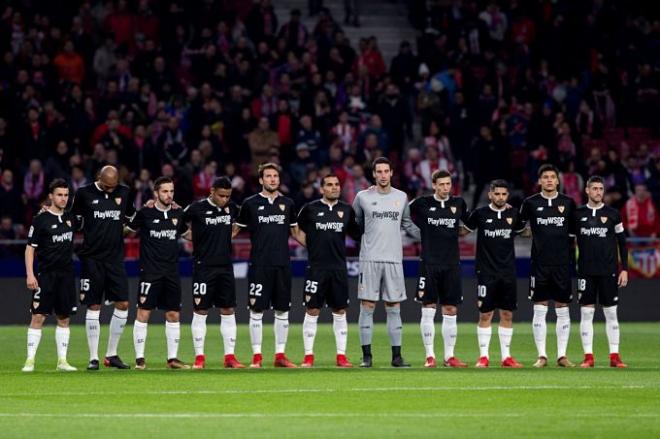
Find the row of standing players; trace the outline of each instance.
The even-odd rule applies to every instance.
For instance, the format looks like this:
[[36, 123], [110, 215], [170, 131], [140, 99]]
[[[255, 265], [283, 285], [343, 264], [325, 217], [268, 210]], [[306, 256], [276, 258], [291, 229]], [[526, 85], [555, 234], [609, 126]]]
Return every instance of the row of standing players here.
[[[69, 190], [65, 181], [56, 179], [49, 187], [50, 206], [33, 220], [26, 248], [27, 287], [32, 291], [32, 317], [27, 339], [27, 357], [23, 371], [33, 371], [43, 324], [48, 313], [56, 314], [57, 370], [76, 370], [66, 360], [69, 337], [69, 316], [77, 309], [72, 258], [74, 230], [82, 230], [80, 301], [86, 308], [86, 332], [90, 358], [87, 370], [99, 369], [100, 310], [102, 302], [114, 302], [104, 366], [129, 369], [116, 352], [128, 315], [128, 284], [123, 262], [123, 234], [136, 231], [140, 238], [140, 275], [133, 335], [137, 369], [147, 368], [144, 356], [149, 317], [153, 308], [165, 311], [168, 368], [183, 369], [191, 367], [179, 360], [181, 289], [177, 263], [179, 236], [193, 241], [193, 317], [191, 326], [195, 356], [193, 368], [205, 368], [204, 346], [208, 311], [214, 307], [220, 309], [225, 368], [243, 368], [234, 353], [236, 338], [236, 297], [231, 252], [233, 239], [243, 228], [249, 232], [252, 246], [248, 274], [249, 329], [253, 355], [250, 367], [262, 368], [262, 322], [264, 310], [274, 309], [275, 367], [297, 367], [285, 356], [291, 301], [291, 281], [288, 240], [290, 235], [308, 248], [309, 262], [302, 296], [306, 312], [303, 324], [304, 358], [301, 367], [314, 367], [314, 345], [319, 312], [324, 305], [332, 309], [338, 367], [352, 367], [346, 356], [348, 324], [345, 316], [349, 301], [345, 235], [361, 240], [358, 292], [360, 303], [359, 327], [363, 367], [372, 367], [373, 310], [380, 299], [385, 303], [393, 367], [410, 367], [401, 354], [402, 324], [399, 305], [406, 297], [402, 260], [401, 230], [422, 242], [422, 257], [415, 297], [422, 305], [420, 328], [426, 352], [425, 367], [436, 367], [434, 348], [436, 307], [441, 305], [445, 367], [467, 367], [453, 354], [457, 336], [457, 310], [463, 299], [459, 266], [459, 237], [477, 229], [476, 267], [479, 320], [477, 331], [480, 355], [475, 367], [488, 367], [491, 322], [495, 309], [499, 309], [499, 336], [503, 367], [523, 367], [510, 355], [513, 311], [517, 308], [514, 235], [533, 236], [529, 298], [534, 302], [533, 334], [539, 357], [534, 367], [546, 367], [546, 317], [549, 301], [554, 301], [557, 318], [557, 366], [573, 367], [566, 355], [570, 327], [569, 304], [572, 300], [571, 266], [574, 262], [573, 236], [577, 236], [579, 251], [577, 287], [581, 309], [581, 334], [585, 357], [580, 366], [593, 367], [593, 316], [597, 302], [603, 306], [612, 367], [626, 367], [619, 357], [618, 288], [627, 284], [625, 235], [618, 212], [602, 204], [603, 180], [592, 176], [587, 185], [588, 204], [577, 208], [570, 198], [558, 192], [558, 170], [550, 164], [539, 169], [541, 192], [526, 199], [519, 211], [508, 206], [508, 184], [501, 179], [491, 182], [488, 205], [468, 212], [464, 199], [451, 195], [451, 175], [438, 169], [432, 176], [434, 194], [408, 202], [406, 194], [391, 186], [392, 166], [385, 157], [373, 161], [374, 186], [358, 194], [352, 206], [340, 201], [340, 180], [332, 174], [321, 179], [321, 199], [306, 204], [296, 216], [291, 200], [279, 193], [280, 169], [276, 164], [262, 164], [258, 172], [263, 191], [247, 199], [239, 209], [231, 200], [231, 183], [224, 177], [215, 181], [208, 198], [181, 209], [174, 202], [174, 182], [164, 176], [155, 181], [155, 199], [136, 212], [129, 189], [119, 183], [116, 168], [104, 166], [95, 182], [78, 190], [69, 210]], [[35, 252], [38, 257], [38, 275], [33, 271]], [[619, 255], [623, 269], [617, 275]]]

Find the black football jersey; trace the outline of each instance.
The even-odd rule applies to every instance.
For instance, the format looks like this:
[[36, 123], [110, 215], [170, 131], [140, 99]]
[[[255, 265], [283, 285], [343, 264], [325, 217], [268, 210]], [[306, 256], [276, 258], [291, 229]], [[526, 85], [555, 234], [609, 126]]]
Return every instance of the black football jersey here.
[[571, 249], [570, 224], [575, 211], [575, 204], [572, 198], [560, 193], [553, 198], [546, 198], [539, 193], [526, 198], [523, 202], [520, 209], [520, 219], [523, 223], [528, 222], [532, 232], [532, 251], [531, 256], [534, 263], [548, 266], [567, 265], [572, 263]]
[[491, 204], [472, 211], [465, 225], [471, 231], [477, 230], [476, 271], [492, 276], [496, 276], [504, 274], [510, 276], [515, 275], [515, 258], [514, 239], [515, 233], [522, 228], [518, 218], [518, 211], [512, 208], [497, 210]]
[[356, 221], [355, 214], [351, 206], [342, 201], [338, 201], [332, 206], [321, 200], [316, 200], [304, 205], [298, 215], [297, 224], [305, 234], [310, 267], [321, 269], [346, 269], [346, 252], [345, 237], [348, 234], [356, 240], [359, 236], [359, 227]]
[[36, 255], [39, 272], [54, 271], [73, 270], [73, 265], [72, 259], [73, 253], [73, 235], [76, 228], [75, 219], [71, 213], [65, 212], [60, 215], [53, 213], [49, 209], [35, 217], [28, 233], [28, 244], [36, 249]]
[[460, 265], [459, 236], [460, 222], [466, 223], [468, 216], [467, 206], [463, 198], [457, 197], [450, 197], [444, 201], [437, 199], [434, 195], [419, 197], [410, 204], [411, 218], [420, 230], [421, 236], [422, 253], [421, 260], [427, 264], [436, 265], [447, 267]]
[[578, 246], [578, 273], [582, 275], [611, 275], [617, 273], [618, 261], [618, 253], [617, 234], [625, 234], [624, 229], [619, 212], [611, 207], [603, 205], [599, 208], [594, 208], [584, 205], [577, 208], [575, 214], [575, 229]]
[[143, 272], [149, 274], [160, 274], [178, 272], [177, 264], [179, 252], [178, 237], [188, 229], [183, 220], [183, 209], [176, 209], [160, 210], [155, 206], [142, 208], [127, 226], [131, 231], [139, 231], [138, 235], [140, 240], [140, 267]]
[[135, 215], [134, 200], [133, 195], [127, 186], [118, 185], [111, 194], [100, 189], [95, 182], [82, 187], [76, 192], [73, 203], [72, 212], [82, 228], [84, 237], [82, 246], [78, 256], [99, 260], [122, 261], [124, 248], [123, 233], [123, 226]]
[[264, 266], [287, 266], [290, 262], [288, 240], [290, 233], [290, 228], [297, 225], [294, 209], [294, 203], [290, 198], [279, 195], [273, 200], [259, 193], [246, 199], [240, 209], [237, 225], [248, 230], [250, 234], [251, 243], [250, 262], [255, 265]]
[[191, 204], [184, 210], [183, 221], [190, 224], [192, 233], [193, 247], [193, 256], [195, 264], [201, 264], [211, 266], [232, 264], [232, 227], [238, 215], [238, 208], [236, 204], [230, 201], [225, 207], [219, 207], [208, 198]]

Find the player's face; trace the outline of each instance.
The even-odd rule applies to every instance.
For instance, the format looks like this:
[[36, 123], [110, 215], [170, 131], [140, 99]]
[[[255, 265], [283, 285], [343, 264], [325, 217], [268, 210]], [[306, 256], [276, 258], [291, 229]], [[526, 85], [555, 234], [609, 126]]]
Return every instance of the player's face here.
[[500, 209], [504, 207], [508, 201], [509, 193], [507, 188], [500, 188], [498, 187], [488, 193], [489, 198], [491, 202], [496, 208]]
[[432, 185], [434, 189], [436, 196], [442, 199], [444, 199], [448, 197], [451, 191], [452, 187], [452, 182], [451, 177], [443, 177], [437, 179]]
[[585, 191], [589, 199], [593, 203], [598, 204], [602, 202], [604, 194], [604, 185], [601, 183], [593, 183], [588, 185]]
[[338, 200], [340, 195], [341, 189], [339, 179], [335, 177], [326, 177], [321, 188], [321, 195], [328, 201], [333, 201]]
[[68, 188], [56, 188], [53, 192], [49, 194], [49, 198], [51, 202], [56, 208], [60, 209], [64, 209], [67, 205], [69, 196], [69, 192]]
[[170, 206], [173, 200], [174, 190], [174, 183], [163, 183], [158, 189], [156, 195], [158, 200], [162, 205], [166, 206]]
[[262, 176], [259, 181], [265, 191], [272, 193], [275, 192], [279, 189], [280, 184], [280, 180], [279, 171], [272, 169], [265, 169]]
[[211, 189], [211, 201], [216, 205], [220, 207], [225, 207], [229, 201], [231, 197], [232, 189], [217, 188], [215, 189]]
[[381, 163], [376, 165], [375, 169], [373, 171], [373, 176], [378, 186], [382, 188], [387, 188], [390, 184], [392, 175], [392, 171], [389, 165], [385, 163]]
[[547, 171], [543, 172], [539, 179], [539, 183], [541, 186], [543, 192], [547, 192], [551, 193], [556, 191], [559, 183], [557, 174], [553, 171]]

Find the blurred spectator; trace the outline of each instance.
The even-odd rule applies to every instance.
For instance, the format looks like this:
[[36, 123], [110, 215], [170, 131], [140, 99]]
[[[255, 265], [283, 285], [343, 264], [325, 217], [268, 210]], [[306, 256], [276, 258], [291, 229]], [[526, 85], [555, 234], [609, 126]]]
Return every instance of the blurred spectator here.
[[54, 58], [53, 63], [57, 71], [60, 80], [80, 84], [82, 83], [85, 77], [85, 68], [83, 59], [75, 50], [73, 42], [69, 40], [64, 43], [63, 50]]
[[258, 165], [267, 161], [271, 148], [279, 148], [280, 142], [277, 133], [270, 129], [269, 123], [267, 118], [263, 117], [259, 119], [258, 125], [248, 136], [248, 141], [252, 159], [254, 176], [256, 173], [256, 169]]
[[19, 188], [15, 183], [13, 171], [6, 169], [2, 173], [2, 178], [0, 182], [0, 215], [5, 216], [9, 216], [14, 223], [24, 224], [23, 209], [23, 202], [21, 192]]
[[631, 236], [644, 237], [657, 237], [660, 230], [660, 218], [657, 207], [655, 206], [648, 190], [645, 184], [637, 184], [634, 188], [634, 196], [629, 199], [622, 210], [622, 218], [625, 228]]

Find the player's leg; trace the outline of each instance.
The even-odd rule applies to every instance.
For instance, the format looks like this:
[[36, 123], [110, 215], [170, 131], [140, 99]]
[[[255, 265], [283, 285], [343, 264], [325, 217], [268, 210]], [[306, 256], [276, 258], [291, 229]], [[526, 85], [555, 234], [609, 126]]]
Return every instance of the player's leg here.
[[410, 364], [406, 363], [402, 356], [401, 352], [403, 329], [400, 307], [400, 303], [406, 299], [405, 280], [404, 278], [403, 267], [401, 263], [385, 263], [384, 266], [383, 286], [382, 295], [385, 302], [386, 316], [386, 322], [391, 346], [392, 356], [391, 365], [394, 367], [410, 367]]
[[180, 313], [179, 309], [171, 309], [165, 312], [166, 319], [165, 326], [165, 330], [167, 346], [167, 368], [176, 370], [183, 369], [190, 369], [190, 366], [184, 363], [178, 359], [178, 350], [180, 342]]
[[104, 285], [104, 278], [101, 264], [93, 260], [82, 258], [81, 261], [80, 292], [80, 303], [86, 306], [86, 315], [85, 322], [87, 342], [89, 351], [89, 362], [87, 370], [99, 370], [99, 357], [98, 353], [101, 327], [100, 324], [100, 314]]
[[272, 271], [273, 282], [272, 301], [274, 312], [275, 357], [274, 362], [275, 367], [295, 368], [297, 366], [288, 359], [285, 353], [289, 329], [289, 313], [291, 302], [291, 276], [290, 265], [280, 267], [274, 267]]
[[329, 289], [324, 291], [325, 299], [328, 305], [332, 309], [333, 325], [333, 329], [336, 345], [336, 367], [349, 368], [353, 367], [346, 357], [348, 327], [346, 315], [346, 310], [349, 304], [349, 298], [348, 275], [347, 270], [335, 270], [329, 273], [330, 285]]
[[596, 294], [596, 286], [593, 281], [594, 277], [580, 276], [577, 281], [578, 301], [580, 305], [581, 316], [580, 323], [580, 332], [584, 355], [584, 359], [579, 367], [586, 368], [594, 367], [593, 346], [593, 320], [595, 312]]
[[477, 282], [477, 305], [479, 312], [479, 320], [477, 330], [477, 336], [480, 355], [475, 367], [480, 368], [487, 368], [489, 365], [489, 347], [492, 334], [492, 328], [491, 323], [495, 308], [494, 301], [494, 284], [491, 278], [483, 275], [478, 275]]
[[557, 319], [556, 324], [557, 348], [557, 364], [561, 367], [576, 367], [567, 357], [567, 350], [570, 333], [571, 322], [569, 305], [572, 299], [571, 283], [569, 266], [567, 265], [557, 267], [552, 271], [553, 289], [554, 293], [553, 297], [555, 304], [555, 310]]
[[217, 273], [214, 279], [215, 286], [213, 290], [214, 303], [220, 310], [220, 315], [221, 319], [220, 330], [224, 348], [224, 359], [223, 366], [226, 368], [244, 368], [245, 366], [239, 362], [235, 355], [235, 350], [237, 335], [237, 328], [235, 314], [236, 301], [235, 280], [233, 270], [233, 266], [229, 265], [230, 266], [218, 268]]
[[538, 357], [533, 366], [538, 368], [547, 366], [547, 353], [546, 349], [547, 327], [547, 317], [549, 300], [547, 290], [547, 282], [545, 273], [541, 268], [532, 263], [529, 285], [529, 297], [533, 302], [533, 316], [532, 323], [533, 335]]
[[357, 296], [360, 301], [360, 311], [358, 320], [360, 341], [362, 352], [362, 359], [360, 367], [372, 367], [372, 352], [371, 347], [373, 335], [373, 316], [376, 304], [380, 297], [380, 287], [383, 269], [382, 264], [360, 260], [359, 264], [360, 270], [358, 278], [358, 292]]
[[498, 329], [498, 335], [500, 343], [501, 355], [502, 361], [501, 366], [504, 368], [521, 368], [524, 366], [518, 362], [511, 356], [510, 349], [513, 332], [513, 311], [505, 309], [500, 309], [499, 311], [500, 321]]
[[617, 368], [625, 368], [628, 366], [621, 360], [619, 352], [620, 331], [617, 313], [618, 305], [618, 288], [616, 276], [602, 278], [602, 284], [601, 293], [599, 296], [599, 300], [602, 306], [606, 322], [606, 333], [609, 345], [610, 359], [610, 366]]
[[67, 362], [67, 354], [70, 337], [70, 315], [75, 312], [76, 308], [75, 301], [75, 294], [71, 294], [75, 291], [75, 279], [73, 270], [69, 271], [63, 272], [56, 274], [57, 279], [55, 289], [56, 295], [54, 305], [54, 310], [57, 317], [57, 323], [55, 333], [56, 348], [58, 360], [57, 365], [57, 370], [67, 372], [78, 370]]
[[208, 315], [208, 310], [211, 305], [210, 303], [215, 287], [210, 269], [194, 263], [194, 268], [192, 285], [193, 305], [193, 314], [191, 324], [191, 332], [195, 357], [193, 369], [203, 369], [205, 366], [205, 354], [204, 349], [207, 330], [206, 322]]
[[460, 269], [458, 267], [445, 270], [439, 276], [438, 285], [441, 285], [441, 289], [438, 293], [443, 320], [442, 321], [442, 332], [444, 347], [444, 361], [443, 363], [445, 367], [456, 367], [460, 368], [467, 367], [467, 364], [463, 362], [456, 357], [454, 352], [458, 334], [457, 317], [458, 306], [462, 301], [462, 289], [460, 277]]
[[320, 309], [325, 302], [323, 294], [329, 286], [326, 277], [321, 270], [316, 270], [311, 267], [307, 267], [303, 291], [303, 305], [306, 310], [302, 326], [302, 330], [304, 353], [304, 358], [301, 367], [306, 368], [311, 368], [314, 364], [314, 344], [317, 331], [317, 324], [320, 313]]
[[[34, 372], [35, 358], [41, 338], [43, 325], [46, 319], [47, 314], [36, 313], [35, 310], [34, 301], [33, 301], [31, 321], [27, 333], [27, 355], [25, 363], [22, 369], [23, 372]], [[33, 299], [35, 293], [40, 290], [36, 290], [33, 294]]]
[[122, 361], [117, 353], [118, 345], [125, 328], [128, 316], [128, 286], [127, 277], [123, 261], [103, 264], [105, 272], [106, 298], [109, 302], [114, 302], [114, 307], [113, 314], [110, 321], [109, 330], [108, 344], [104, 361], [105, 367], [114, 367], [120, 369], [127, 369], [130, 367]]
[[272, 289], [271, 285], [272, 279], [269, 279], [268, 274], [265, 267], [250, 265], [248, 272], [248, 306], [250, 313], [250, 323], [249, 330], [253, 357], [250, 368], [262, 368], [263, 318], [264, 309], [269, 309]]
[[434, 284], [436, 280], [423, 263], [420, 267], [420, 271], [417, 284], [417, 292], [415, 296], [415, 300], [422, 303], [420, 325], [420, 330], [425, 351], [425, 362], [424, 367], [431, 368], [436, 367], [436, 361], [434, 349], [435, 329], [435, 317], [437, 305], [437, 288]]
[[495, 307], [499, 309], [500, 323], [498, 329], [498, 336], [500, 341], [501, 355], [502, 361], [501, 366], [505, 368], [522, 368], [523, 366], [510, 354], [510, 348], [513, 332], [513, 313], [517, 308], [517, 283], [515, 273], [510, 273], [509, 275], [505, 275], [497, 280], [494, 293], [495, 293], [494, 300]]
[[[133, 338], [136, 362], [135, 367], [136, 370], [146, 370], [145, 351], [148, 329], [148, 324], [151, 312], [151, 308], [145, 308], [149, 305], [146, 300], [142, 303], [138, 302], [138, 308], [133, 329]], [[141, 301], [143, 296], [139, 295], [139, 301]]]

